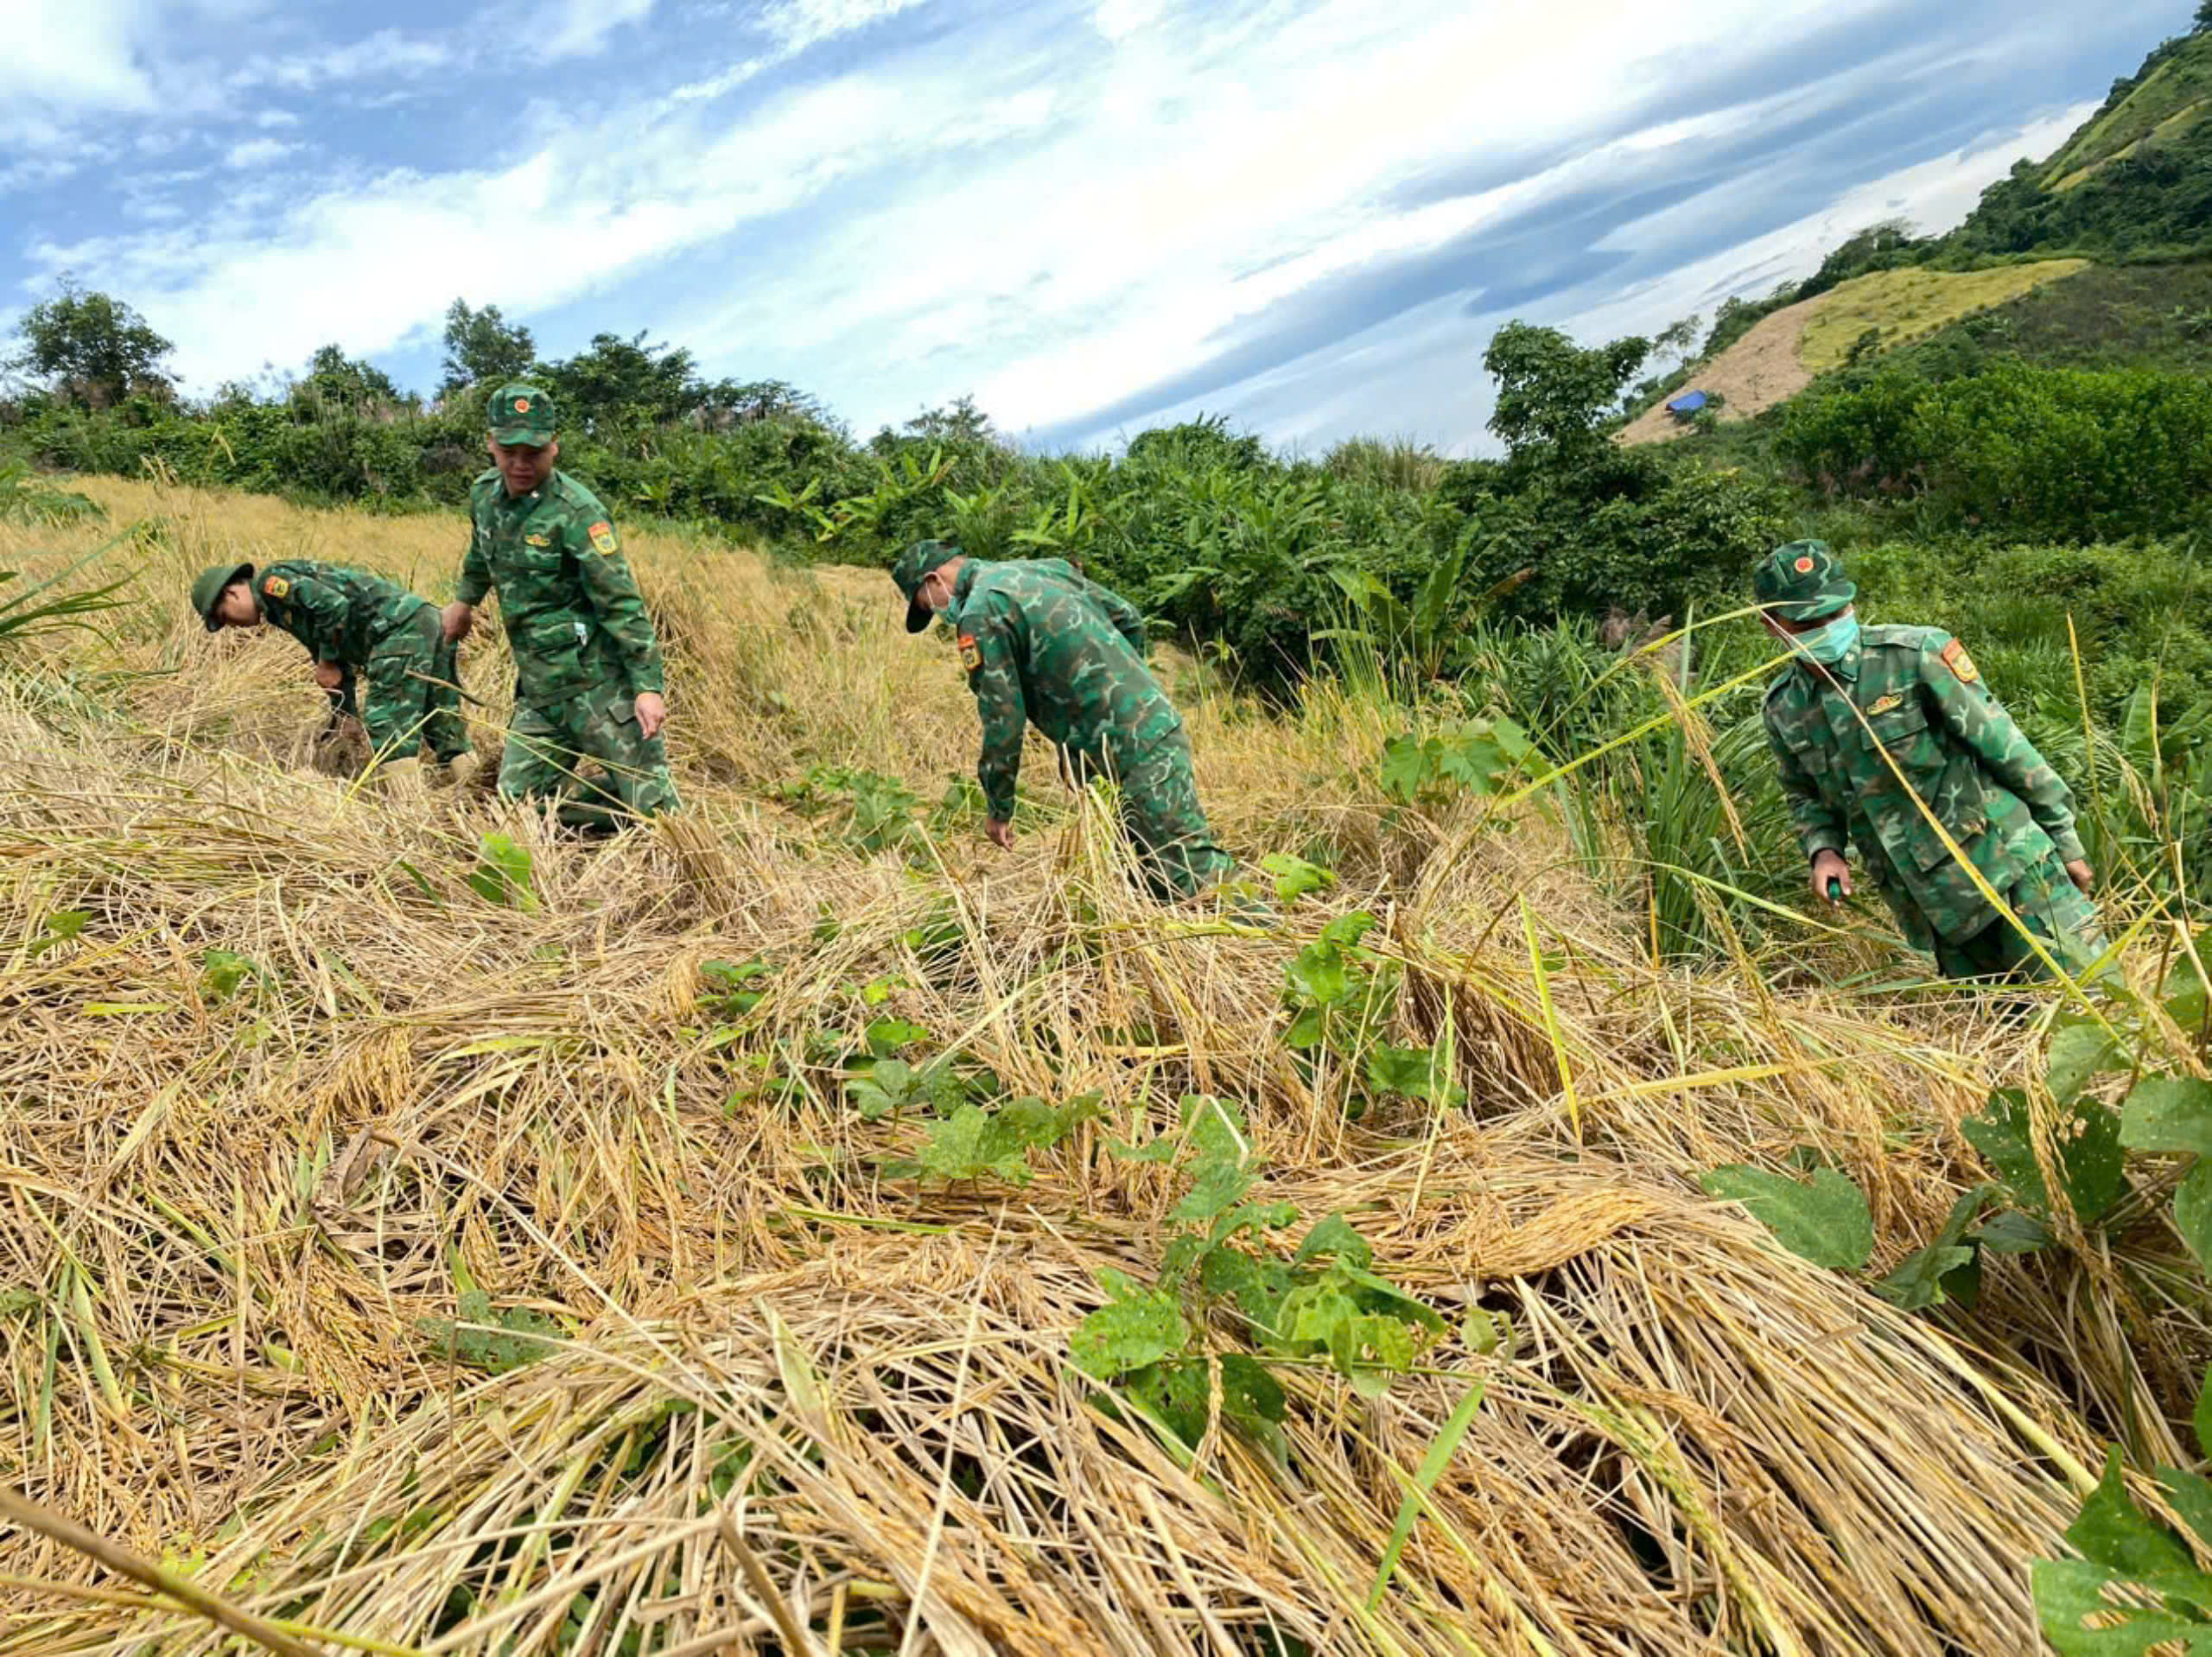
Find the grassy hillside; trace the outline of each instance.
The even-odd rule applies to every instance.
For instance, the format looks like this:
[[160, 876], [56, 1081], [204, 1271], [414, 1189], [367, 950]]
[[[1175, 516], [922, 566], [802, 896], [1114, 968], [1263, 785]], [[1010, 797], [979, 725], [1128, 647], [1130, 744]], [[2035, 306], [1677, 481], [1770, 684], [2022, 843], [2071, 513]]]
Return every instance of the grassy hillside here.
[[1956, 321], [2037, 291], [2089, 268], [2087, 261], [2055, 259], [1969, 272], [1949, 272], [1918, 268], [1873, 273], [1843, 283], [1808, 307], [1798, 341], [1798, 356], [1808, 369], [1816, 372], [1842, 365], [1862, 339], [1872, 333], [1884, 349], [1927, 336]]
[[[2167, 1461], [2211, 1339], [2164, 1211], [2141, 1207], [2090, 1249], [1982, 1256], [1975, 1305], [1905, 1312], [1871, 1286], [1932, 1241], [1988, 1169], [1961, 1127], [1997, 1081], [2042, 1089], [2041, 1030], [1977, 999], [1924, 988], [1869, 913], [1776, 928], [1705, 970], [1653, 960], [1652, 917], [1586, 872], [1578, 835], [1628, 853], [1602, 802], [1573, 789], [1393, 791], [1385, 745], [1464, 718], [1324, 683], [1281, 716], [1183, 689], [1207, 806], [1240, 857], [1292, 852], [1332, 872], [1268, 925], [1135, 903], [1096, 808], [1066, 797], [1033, 752], [1017, 850], [992, 852], [960, 793], [975, 719], [948, 645], [905, 638], [880, 574], [792, 571], [652, 532], [630, 547], [667, 642], [683, 815], [592, 849], [478, 797], [411, 806], [295, 763], [321, 707], [289, 640], [208, 637], [183, 608], [188, 572], [215, 560], [335, 551], [431, 586], [458, 558], [456, 519], [339, 515], [112, 481], [86, 486], [111, 508], [138, 587], [108, 632], [19, 642], [0, 681], [0, 1005], [7, 1007], [3, 1454], [32, 1494], [322, 1650], [1130, 1653], [2027, 1651], [2030, 1561], [2055, 1554], [2111, 1432]], [[19, 1531], [0, 1541], [0, 1653], [232, 1649], [199, 1620]], [[1785, 1171], [1812, 1159], [1869, 1193], [1876, 1238], [1865, 1271], [1815, 1267], [1698, 1181], [1722, 1164]], [[1350, 1343], [1286, 1352], [1237, 1313], [1237, 1295], [1297, 1282], [1305, 1315]], [[115, 528], [0, 528], [0, 568], [48, 568]], [[1225, 1211], [1225, 1243], [1182, 1295], [1153, 1293], [1193, 1233]], [[480, 642], [464, 677], [496, 723], [509, 667]], [[1034, 1133], [986, 1138], [1022, 1094]], [[1689, 712], [1691, 779], [1718, 738]], [[2155, 981], [2164, 933], [2141, 937], [2135, 976]], [[487, 834], [512, 844], [474, 886]]]
[[2199, 36], [2183, 41], [2175, 51], [2140, 76], [2125, 95], [2084, 124], [2044, 166], [2044, 177], [2050, 188], [2073, 189], [2114, 162], [2143, 156], [2180, 136], [2202, 118], [2212, 97], [2212, 38]]

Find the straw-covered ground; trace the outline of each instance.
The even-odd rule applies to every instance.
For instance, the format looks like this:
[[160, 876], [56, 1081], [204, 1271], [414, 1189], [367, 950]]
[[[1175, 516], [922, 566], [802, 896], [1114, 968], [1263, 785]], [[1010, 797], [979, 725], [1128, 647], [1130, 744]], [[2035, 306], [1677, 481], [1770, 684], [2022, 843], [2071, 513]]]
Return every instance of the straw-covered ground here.
[[[264, 1620], [281, 1649], [391, 1652], [2004, 1653], [2034, 1647], [2028, 1563], [2053, 1552], [2116, 1423], [2169, 1448], [2199, 1330], [2106, 1293], [2113, 1266], [1993, 1262], [1979, 1311], [1907, 1316], [1699, 1192], [1700, 1171], [1816, 1146], [1872, 1196], [1882, 1270], [1927, 1241], [1980, 1168], [1956, 1127], [1995, 1079], [2032, 1072], [2035, 1033], [1955, 996], [1831, 997], [1783, 955], [1701, 975], [1651, 965], [1639, 917], [1611, 908], [1536, 808], [1394, 809], [1372, 778], [1402, 715], [1326, 693], [1279, 720], [1185, 689], [1205, 801], [1241, 858], [1292, 850], [1334, 866], [1341, 884], [1255, 924], [1133, 899], [1093, 807], [1070, 802], [1035, 752], [1018, 848], [998, 854], [960, 812], [925, 814], [910, 847], [860, 850], [844, 768], [900, 780], [929, 807], [973, 761], [975, 716], [948, 645], [906, 638], [880, 574], [785, 571], [748, 555], [641, 532], [628, 545], [668, 645], [683, 814], [600, 846], [561, 840], [481, 794], [406, 803], [304, 763], [323, 705], [291, 640], [204, 633], [183, 599], [201, 564], [305, 553], [391, 569], [442, 598], [464, 548], [459, 520], [307, 514], [270, 502], [102, 482], [106, 524], [0, 530], [0, 566], [42, 570], [137, 524], [99, 570], [136, 573], [131, 606], [13, 649], [0, 699], [0, 1462], [28, 1495]], [[1341, 1212], [1373, 1248], [1373, 1272], [1446, 1316], [1446, 1330], [1376, 1398], [1322, 1362], [1269, 1361], [1287, 1400], [1275, 1448], [1227, 1420], [1220, 1364], [1201, 1364], [1209, 1424], [1193, 1448], [1101, 1396], [1069, 1351], [1109, 1267], [1147, 1286], [1162, 1272], [1185, 1174], [1115, 1152], [1172, 1129], [1190, 1093], [1241, 1106], [1265, 1198], [1300, 1217], [1236, 1245], [1287, 1257], [1311, 1223]], [[1392, 1038], [1448, 1052], [1466, 1106], [1345, 1112], [1344, 1077], [1286, 1049], [1285, 969], [1334, 916], [1372, 913], [1369, 947], [1402, 977]], [[940, 1054], [1054, 1105], [1096, 1092], [1106, 1114], [1030, 1155], [1031, 1181], [893, 1178], [931, 1129], [926, 1108], [864, 1121], [845, 1063], [869, 1027], [915, 1065]], [[55, 1541], [12, 1527], [0, 1542], [0, 1652], [190, 1652], [251, 1645]], [[531, 854], [522, 907], [471, 887], [487, 832]], [[489, 747], [505, 702], [505, 656], [486, 628], [465, 658]], [[1189, 1304], [1217, 1357], [1256, 1349], [1227, 1306]], [[1432, 1483], [1379, 1592], [1395, 1520], [1418, 1474]], [[1807, 935], [1798, 948], [1877, 959], [1879, 939]]]

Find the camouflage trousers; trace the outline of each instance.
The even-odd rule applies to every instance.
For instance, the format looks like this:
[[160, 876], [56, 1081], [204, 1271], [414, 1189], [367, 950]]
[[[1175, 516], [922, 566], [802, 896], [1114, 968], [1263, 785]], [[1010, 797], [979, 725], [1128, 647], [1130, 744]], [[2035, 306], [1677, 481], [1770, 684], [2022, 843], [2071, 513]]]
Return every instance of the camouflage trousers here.
[[[498, 782], [499, 794], [509, 799], [550, 799], [559, 821], [573, 828], [611, 832], [628, 822], [675, 809], [681, 803], [668, 765], [664, 738], [645, 738], [636, 721], [633, 699], [626, 689], [612, 685], [593, 688], [565, 699], [536, 703], [518, 702], [509, 723]], [[586, 774], [585, 762], [594, 760], [603, 775]]]
[[410, 755], [423, 746], [440, 761], [447, 761], [471, 748], [458, 691], [458, 645], [445, 641], [439, 609], [423, 602], [372, 646], [365, 667], [366, 689], [362, 708], [363, 724], [372, 748], [381, 761]]
[[1121, 825], [1131, 842], [1142, 878], [1153, 898], [1163, 903], [1190, 897], [1224, 879], [1235, 868], [1234, 859], [1215, 842], [1198, 797], [1187, 733], [1179, 728], [1149, 743], [1132, 755], [1116, 755], [1102, 765], [1079, 754], [1069, 754], [1071, 768], [1077, 782], [1106, 776], [1119, 786]]
[[[2054, 851], [2043, 858], [2004, 897], [2011, 910], [2068, 974], [2079, 976], [2103, 951], [2107, 945], [2094, 903], [2075, 886], [2065, 872], [2063, 860]], [[2002, 978], [2022, 983], [2048, 980], [2049, 971], [2013, 924], [2003, 918], [1961, 943], [1938, 942], [1936, 953], [1940, 969], [1948, 978]]]

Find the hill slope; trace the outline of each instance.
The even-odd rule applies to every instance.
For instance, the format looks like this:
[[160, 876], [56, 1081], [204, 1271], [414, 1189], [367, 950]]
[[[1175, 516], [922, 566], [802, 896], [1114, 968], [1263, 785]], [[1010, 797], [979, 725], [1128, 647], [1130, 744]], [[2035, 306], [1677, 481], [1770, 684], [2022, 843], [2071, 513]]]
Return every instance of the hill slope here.
[[[1963, 317], [1986, 311], [2087, 270], [2087, 261], [2056, 259], [1970, 272], [1948, 272], [1915, 267], [1871, 273], [1766, 316], [1738, 341], [1689, 375], [1689, 385], [1726, 397], [1720, 420], [1746, 420], [1802, 392], [1819, 371], [1842, 365], [1853, 346], [1868, 332], [1877, 334], [1885, 348], [1923, 339]], [[1668, 441], [1692, 429], [1669, 415], [1662, 403], [1631, 422], [1619, 435], [1627, 443]]]

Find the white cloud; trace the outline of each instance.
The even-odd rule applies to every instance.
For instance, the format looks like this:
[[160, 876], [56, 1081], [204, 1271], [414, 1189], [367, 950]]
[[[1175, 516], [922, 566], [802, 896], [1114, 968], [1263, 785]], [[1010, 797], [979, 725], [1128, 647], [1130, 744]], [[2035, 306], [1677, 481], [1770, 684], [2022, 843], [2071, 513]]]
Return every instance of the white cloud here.
[[227, 85], [238, 90], [270, 86], [299, 92], [313, 92], [326, 86], [383, 77], [424, 75], [455, 61], [456, 48], [448, 41], [386, 29], [349, 43], [279, 56], [257, 54], [227, 76]]
[[768, 67], [761, 59], [748, 59], [704, 79], [678, 86], [667, 95], [672, 103], [683, 103], [716, 98], [753, 79]]
[[655, 0], [563, 0], [552, 9], [551, 20], [538, 45], [537, 55], [548, 60], [590, 55], [601, 52], [615, 29], [644, 22], [653, 10]]
[[[989, 7], [913, 45], [826, 79], [786, 85], [773, 73], [792, 55], [920, 4], [923, 0], [777, 0], [724, 16], [647, 0], [556, 0], [552, 38], [569, 54], [612, 50], [626, 23], [753, 36], [754, 57], [681, 62], [662, 82], [580, 69], [601, 91], [579, 103], [556, 69], [524, 70], [533, 117], [544, 124], [521, 165], [423, 171], [344, 162], [346, 135], [304, 102], [330, 175], [303, 197], [289, 170], [245, 171], [282, 157], [283, 127], [233, 147], [219, 199], [194, 194], [188, 221], [148, 224], [168, 192], [135, 203], [138, 223], [33, 249], [33, 274], [94, 270], [181, 342], [180, 366], [201, 388], [268, 360], [297, 361], [338, 331], [352, 353], [421, 346], [455, 291], [540, 326], [550, 309], [609, 294], [645, 309], [632, 322], [690, 346], [716, 371], [775, 373], [823, 392], [864, 426], [969, 389], [1011, 429], [1051, 425], [1137, 395], [1316, 296], [1389, 276], [1529, 206], [1605, 187], [1764, 121], [1764, 105], [1673, 118], [1604, 145], [1618, 116], [1683, 83], [1749, 67], [1802, 29], [1850, 23], [1890, 0], [1707, 0], [1694, 10], [1587, 0], [1069, 0], [1066, 21]], [[1483, 414], [1477, 359], [1491, 320], [1468, 317], [1464, 294], [1416, 306], [1387, 325], [1249, 376], [1232, 393], [1286, 436], [1322, 432], [1417, 379], [1425, 386], [1402, 422], [1457, 446], [1477, 439]], [[1713, 304], [1706, 291], [1750, 268], [1767, 288], [1897, 197], [1930, 214], [1988, 177], [1980, 145], [1659, 284], [1554, 297], [1626, 332]], [[272, 86], [393, 79], [395, 97], [454, 97], [494, 49], [478, 34], [440, 41], [386, 30], [346, 46], [256, 60], [246, 70]], [[1618, 248], [1675, 247], [1729, 204], [1707, 197], [1612, 232]], [[1522, 154], [1570, 159], [1490, 190], [1427, 188], [1431, 173]], [[1779, 168], [1730, 183], [1756, 200], [1801, 185]], [[1802, 116], [1859, 86], [1793, 90], [1788, 111]]]
[[295, 112], [280, 109], [271, 109], [262, 111], [255, 117], [255, 124], [264, 130], [278, 130], [296, 128], [300, 124], [301, 117]]
[[245, 169], [264, 166], [296, 151], [301, 145], [270, 138], [260, 138], [239, 143], [232, 146], [224, 156], [224, 165], [233, 169]]
[[1091, 13], [1093, 25], [1107, 40], [1118, 41], [1158, 22], [1166, 10], [1166, 0], [1099, 0]]
[[924, 0], [769, 0], [760, 22], [786, 54], [794, 54], [834, 37], [863, 29], [877, 22], [924, 3]]
[[0, 55], [0, 103], [26, 98], [51, 107], [143, 111], [151, 106], [152, 82], [137, 60], [137, 48], [149, 32], [143, 9], [125, 0], [10, 0], [0, 15], [6, 26], [9, 49]]
[[96, 270], [180, 342], [177, 364], [189, 383], [207, 386], [266, 358], [288, 362], [333, 337], [334, 319], [343, 319], [349, 351], [388, 350], [426, 327], [459, 290], [522, 314], [608, 288], [642, 266], [793, 207], [831, 185], [889, 161], [937, 149], [979, 147], [1050, 110], [1047, 95], [1007, 105], [985, 120], [950, 105], [925, 124], [899, 85], [850, 76], [783, 95], [731, 129], [634, 109], [610, 109], [597, 124], [564, 127], [532, 158], [504, 171], [424, 175], [406, 170], [351, 181], [302, 201], [283, 192], [232, 197], [186, 230], [33, 247], [31, 256], [41, 270]]

